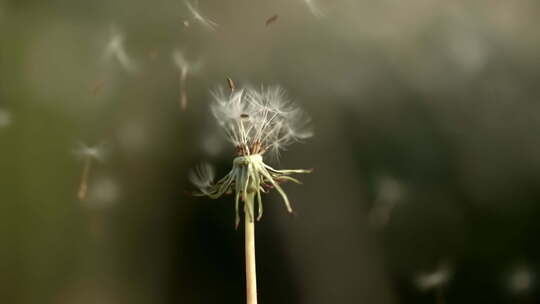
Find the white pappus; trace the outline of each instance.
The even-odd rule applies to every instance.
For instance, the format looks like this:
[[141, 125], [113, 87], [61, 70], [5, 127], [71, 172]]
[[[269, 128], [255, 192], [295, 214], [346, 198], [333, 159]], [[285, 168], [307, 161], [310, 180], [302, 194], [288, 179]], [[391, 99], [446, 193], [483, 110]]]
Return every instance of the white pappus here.
[[112, 27], [110, 36], [106, 46], [104, 54], [106, 59], [114, 59], [127, 71], [131, 73], [136, 72], [137, 68], [134, 62], [128, 54], [125, 47], [125, 38], [124, 34], [115, 27]]
[[188, 75], [199, 70], [202, 65], [201, 61], [188, 61], [182, 52], [178, 50], [174, 50], [172, 54], [172, 58], [174, 63], [179, 72], [180, 102], [180, 106], [182, 110], [186, 109], [188, 104], [187, 89], [187, 81]]
[[[189, 0], [185, 0], [186, 7], [187, 7], [194, 20], [199, 23], [204, 27], [212, 31], [216, 31], [216, 26], [217, 28], [218, 24], [210, 19], [202, 15], [199, 9], [198, 5], [198, 1], [195, 1], [193, 5]], [[185, 21], [184, 22], [184, 26], [187, 27]], [[189, 27], [189, 23], [187, 23], [188, 25]]]

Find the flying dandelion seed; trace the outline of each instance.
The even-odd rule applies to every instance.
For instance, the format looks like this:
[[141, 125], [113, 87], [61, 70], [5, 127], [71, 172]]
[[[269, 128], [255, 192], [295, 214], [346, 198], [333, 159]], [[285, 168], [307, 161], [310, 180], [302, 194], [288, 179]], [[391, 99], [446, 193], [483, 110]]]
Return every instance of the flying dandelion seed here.
[[416, 279], [416, 283], [419, 288], [420, 289], [425, 291], [428, 290], [435, 288], [444, 284], [445, 284], [448, 278], [448, 272], [446, 271], [435, 271], [437, 272], [419, 274]]
[[[198, 6], [198, 1], [195, 1], [193, 5], [190, 1], [186, 0], [185, 3], [192, 16], [193, 19], [207, 29], [212, 31], [216, 31], [216, 26], [217, 28], [218, 24], [208, 18], [203, 16], [200, 12]], [[184, 22], [184, 26], [186, 26], [185, 20]]]
[[107, 60], [114, 59], [127, 71], [131, 73], [136, 72], [136, 66], [132, 59], [128, 55], [125, 48], [125, 38], [123, 34], [117, 29], [113, 28], [109, 39], [106, 45], [105, 52], [105, 57]]
[[321, 18], [326, 17], [325, 13], [322, 11], [316, 2], [316, 0], [303, 0], [307, 6], [310, 12], [316, 17]]
[[376, 199], [373, 207], [369, 215], [370, 221], [373, 226], [377, 228], [381, 228], [388, 224], [392, 211], [398, 203], [402, 200], [404, 193], [404, 189], [403, 185], [393, 178], [384, 176], [377, 179], [376, 190]]
[[279, 16], [276, 14], [274, 14], [274, 15], [268, 18], [265, 22], [265, 26], [268, 26], [276, 22], [277, 21]]
[[427, 272], [419, 273], [415, 278], [415, 283], [418, 289], [424, 292], [433, 290], [435, 293], [436, 303], [441, 304], [445, 303], [444, 296], [444, 289], [450, 280], [452, 276], [452, 268], [448, 262], [442, 262], [436, 269], [431, 272]]
[[245, 231], [246, 275], [247, 304], [257, 304], [255, 259], [254, 220], [260, 220], [263, 214], [263, 206], [261, 194], [275, 188], [282, 198], [288, 212], [293, 212], [287, 195], [279, 184], [289, 181], [300, 184], [299, 180], [290, 175], [313, 172], [310, 170], [301, 169], [287, 170], [278, 170], [271, 167], [264, 162], [263, 158], [266, 153], [272, 153], [276, 155], [283, 148], [295, 142], [301, 141], [312, 136], [309, 117], [299, 108], [286, 98], [285, 93], [280, 87], [263, 87], [259, 90], [251, 88], [237, 89], [233, 81], [228, 77], [229, 93], [222, 88], [213, 92], [214, 102], [211, 108], [213, 115], [219, 124], [224, 130], [227, 138], [234, 146], [237, 152], [237, 157], [233, 159], [232, 169], [225, 177], [214, 183], [215, 174], [213, 168], [206, 164], [200, 166], [190, 173], [189, 178], [198, 189], [194, 194], [198, 196], [206, 196], [215, 199], [225, 194], [234, 194], [235, 210], [235, 225], [237, 229], [240, 222], [240, 202], [243, 202]]
[[102, 145], [94, 146], [88, 146], [82, 143], [81, 143], [75, 153], [83, 162], [83, 169], [79, 186], [77, 194], [78, 199], [82, 201], [86, 199], [88, 191], [88, 182], [91, 169], [94, 161], [104, 161], [105, 157], [104, 149]]
[[206, 163], [201, 163], [193, 170], [189, 174], [189, 179], [203, 194], [207, 195], [211, 192], [207, 191], [212, 187], [212, 183], [215, 178], [215, 174], [214, 169], [210, 164]]
[[13, 121], [12, 114], [6, 110], [0, 109], [0, 128], [2, 128], [7, 127], [13, 123]]
[[191, 62], [187, 60], [181, 51], [175, 50], [172, 55], [173, 61], [175, 65], [179, 71], [179, 84], [180, 92], [179, 90], [180, 100], [180, 106], [181, 110], [185, 110], [188, 104], [187, 87], [187, 81], [188, 75], [199, 70], [201, 66], [201, 62]]

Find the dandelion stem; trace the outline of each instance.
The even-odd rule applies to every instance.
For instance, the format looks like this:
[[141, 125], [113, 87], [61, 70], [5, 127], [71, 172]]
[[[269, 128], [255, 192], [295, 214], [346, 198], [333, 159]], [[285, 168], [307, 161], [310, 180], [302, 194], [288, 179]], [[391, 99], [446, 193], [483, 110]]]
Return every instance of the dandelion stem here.
[[244, 199], [245, 207], [245, 215], [244, 219], [245, 225], [245, 244], [246, 278], [246, 290], [247, 304], [257, 304], [257, 294], [256, 271], [255, 248], [255, 223], [254, 219], [250, 218], [248, 214], [248, 208], [252, 208], [253, 211], [254, 203], [254, 192], [249, 192]]

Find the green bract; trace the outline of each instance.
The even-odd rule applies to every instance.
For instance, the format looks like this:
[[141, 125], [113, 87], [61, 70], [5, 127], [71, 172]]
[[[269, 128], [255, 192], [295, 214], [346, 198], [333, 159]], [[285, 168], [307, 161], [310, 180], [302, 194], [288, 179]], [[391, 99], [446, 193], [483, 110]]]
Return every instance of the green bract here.
[[258, 208], [257, 220], [261, 219], [263, 212], [263, 205], [261, 197], [261, 192], [266, 193], [268, 189], [275, 188], [280, 194], [283, 199], [288, 212], [293, 212], [287, 195], [279, 184], [286, 181], [291, 181], [300, 184], [300, 181], [290, 175], [298, 173], [309, 173], [313, 170], [298, 169], [294, 170], [277, 170], [265, 164], [262, 155], [258, 154], [253, 155], [242, 156], [236, 157], [233, 161], [233, 168], [227, 175], [214, 184], [210, 185], [196, 194], [202, 196], [207, 196], [214, 199], [219, 197], [224, 194], [230, 194], [235, 193], [235, 206], [236, 216], [235, 224], [237, 228], [240, 221], [239, 210], [239, 204], [241, 199], [244, 203], [244, 210], [250, 221], [253, 221], [255, 216], [255, 195]]

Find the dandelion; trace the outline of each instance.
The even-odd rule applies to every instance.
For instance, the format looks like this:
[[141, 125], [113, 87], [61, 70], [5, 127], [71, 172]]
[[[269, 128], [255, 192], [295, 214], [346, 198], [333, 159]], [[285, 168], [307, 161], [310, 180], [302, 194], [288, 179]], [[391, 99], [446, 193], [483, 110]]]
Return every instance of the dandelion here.
[[189, 74], [200, 69], [201, 65], [202, 65], [200, 61], [195, 62], [191, 62], [187, 60], [181, 51], [175, 50], [172, 55], [173, 61], [176, 67], [178, 68], [179, 72], [180, 102], [180, 106], [182, 110], [186, 110], [188, 102], [187, 95], [187, 78]]
[[135, 72], [136, 68], [135, 64], [132, 60], [128, 55], [125, 49], [125, 38], [123, 34], [117, 29], [113, 28], [108, 42], [107, 42], [105, 50], [105, 57], [108, 59], [114, 58], [126, 71], [131, 72]]
[[82, 201], [86, 199], [88, 190], [88, 182], [91, 168], [94, 161], [103, 161], [105, 157], [104, 149], [102, 145], [94, 146], [88, 146], [82, 143], [80, 143], [78, 148], [75, 152], [78, 157], [83, 161], [83, 169], [79, 186], [77, 195], [78, 199]]
[[0, 109], [0, 128], [7, 127], [12, 124], [13, 120], [12, 116], [10, 112], [6, 110]]
[[317, 4], [316, 1], [317, 0], [303, 0], [312, 14], [316, 17], [321, 18], [325, 17], [325, 15], [324, 13]]
[[[185, 2], [186, 6], [192, 15], [193, 19], [204, 27], [212, 31], [215, 31], [218, 24], [208, 18], [203, 16], [200, 12], [198, 6], [198, 1], [195, 1], [195, 5], [193, 5], [190, 1], [186, 0]], [[186, 21], [184, 21], [184, 26], [186, 26]], [[189, 27], [189, 23], [187, 23], [188, 25]]]
[[194, 194], [198, 196], [206, 196], [215, 199], [225, 194], [234, 194], [235, 210], [235, 225], [237, 229], [240, 222], [240, 203], [243, 203], [245, 230], [247, 299], [248, 304], [257, 303], [256, 290], [254, 220], [260, 220], [263, 214], [263, 206], [261, 194], [275, 188], [280, 195], [288, 212], [292, 212], [291, 204], [288, 197], [281, 186], [282, 183], [289, 181], [300, 184], [299, 180], [290, 175], [300, 173], [309, 173], [313, 170], [298, 169], [290, 170], [281, 170], [275, 169], [265, 163], [263, 157], [268, 154], [277, 155], [282, 149], [295, 142], [301, 141], [312, 136], [309, 117], [299, 108], [286, 98], [285, 93], [280, 87], [262, 87], [258, 90], [251, 88], [244, 88], [237, 91], [233, 81], [228, 78], [230, 93], [222, 88], [213, 92], [214, 102], [211, 107], [212, 112], [219, 125], [224, 129], [227, 139], [234, 145], [237, 155], [233, 160], [232, 169], [226, 176], [214, 183], [214, 170], [208, 165], [200, 166], [190, 174], [190, 179], [199, 190]]

